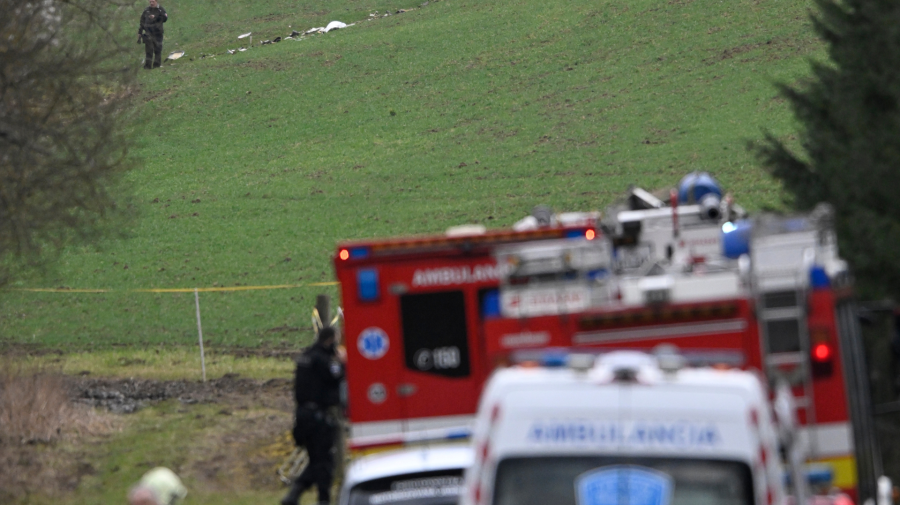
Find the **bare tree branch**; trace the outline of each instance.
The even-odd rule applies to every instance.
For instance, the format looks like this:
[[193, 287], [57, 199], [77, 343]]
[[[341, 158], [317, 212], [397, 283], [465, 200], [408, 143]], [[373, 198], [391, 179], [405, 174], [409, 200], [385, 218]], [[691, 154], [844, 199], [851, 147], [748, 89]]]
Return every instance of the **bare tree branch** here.
[[9, 264], [10, 258], [32, 256], [47, 245], [59, 245], [74, 237], [83, 236], [92, 231], [104, 216], [117, 208], [115, 185], [120, 177], [132, 164], [128, 151], [129, 139], [125, 133], [130, 111], [131, 86], [136, 71], [125, 66], [126, 47], [120, 42], [127, 4], [117, 0], [0, 0], [0, 82], [0, 264]]

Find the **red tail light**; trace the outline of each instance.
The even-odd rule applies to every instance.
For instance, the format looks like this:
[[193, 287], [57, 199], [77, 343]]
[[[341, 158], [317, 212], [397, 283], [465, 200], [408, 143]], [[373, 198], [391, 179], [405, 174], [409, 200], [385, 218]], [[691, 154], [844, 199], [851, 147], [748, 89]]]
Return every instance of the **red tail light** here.
[[815, 378], [826, 378], [832, 376], [833, 372], [834, 364], [833, 364], [836, 351], [831, 331], [826, 328], [810, 328], [810, 354], [812, 373]]
[[813, 348], [812, 355], [814, 360], [818, 362], [824, 362], [829, 360], [832, 356], [833, 352], [831, 348], [828, 344], [824, 343], [817, 343]]

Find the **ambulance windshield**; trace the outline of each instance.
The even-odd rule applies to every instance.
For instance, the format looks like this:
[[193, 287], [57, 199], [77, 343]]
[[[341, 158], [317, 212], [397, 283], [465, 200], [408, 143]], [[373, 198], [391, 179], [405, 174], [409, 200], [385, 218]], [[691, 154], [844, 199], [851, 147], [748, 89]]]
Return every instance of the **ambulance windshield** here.
[[355, 486], [350, 492], [349, 505], [453, 505], [457, 503], [463, 482], [462, 469], [437, 472], [431, 472], [385, 478], [362, 483]]
[[498, 467], [493, 504], [501, 505], [752, 505], [754, 501], [749, 466], [739, 462], [684, 459], [606, 457], [566, 457], [513, 458], [502, 461]]

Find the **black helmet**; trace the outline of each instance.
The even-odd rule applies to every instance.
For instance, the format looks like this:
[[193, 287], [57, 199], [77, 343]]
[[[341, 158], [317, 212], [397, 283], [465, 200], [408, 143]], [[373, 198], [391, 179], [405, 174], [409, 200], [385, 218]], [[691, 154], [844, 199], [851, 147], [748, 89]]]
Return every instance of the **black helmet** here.
[[333, 327], [325, 327], [318, 332], [317, 337], [316, 343], [320, 344], [324, 342], [329, 339], [333, 339], [337, 336]]

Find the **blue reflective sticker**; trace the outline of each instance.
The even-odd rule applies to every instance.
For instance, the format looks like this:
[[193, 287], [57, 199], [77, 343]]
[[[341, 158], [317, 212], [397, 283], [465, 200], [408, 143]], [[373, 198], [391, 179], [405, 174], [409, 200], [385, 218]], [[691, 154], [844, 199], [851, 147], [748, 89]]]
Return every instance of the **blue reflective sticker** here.
[[586, 472], [578, 476], [575, 482], [577, 505], [670, 505], [673, 485], [671, 477], [661, 472], [647, 468], [627, 465], [619, 465], [600, 468]]

